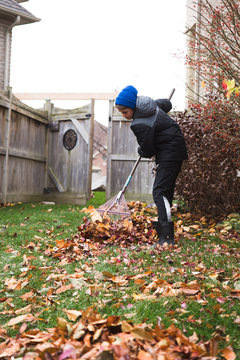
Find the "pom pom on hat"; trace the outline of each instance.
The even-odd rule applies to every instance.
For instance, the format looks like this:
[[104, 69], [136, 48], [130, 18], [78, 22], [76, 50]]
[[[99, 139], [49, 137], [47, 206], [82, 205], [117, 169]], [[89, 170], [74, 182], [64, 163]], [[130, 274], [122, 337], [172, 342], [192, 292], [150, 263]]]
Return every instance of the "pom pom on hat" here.
[[133, 109], [135, 109], [136, 105], [137, 94], [138, 92], [135, 87], [134, 87], [130, 85], [126, 87], [118, 94], [118, 95], [115, 102], [115, 105], [120, 105]]

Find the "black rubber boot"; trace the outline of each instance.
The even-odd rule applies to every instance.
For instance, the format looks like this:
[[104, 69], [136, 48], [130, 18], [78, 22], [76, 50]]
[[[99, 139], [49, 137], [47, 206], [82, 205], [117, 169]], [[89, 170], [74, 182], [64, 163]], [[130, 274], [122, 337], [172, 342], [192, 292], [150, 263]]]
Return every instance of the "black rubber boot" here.
[[169, 245], [174, 245], [174, 223], [172, 222], [162, 222], [154, 221], [153, 224], [153, 226], [156, 231], [158, 236], [158, 240], [157, 244], [160, 245], [164, 245], [162, 244], [166, 243]]

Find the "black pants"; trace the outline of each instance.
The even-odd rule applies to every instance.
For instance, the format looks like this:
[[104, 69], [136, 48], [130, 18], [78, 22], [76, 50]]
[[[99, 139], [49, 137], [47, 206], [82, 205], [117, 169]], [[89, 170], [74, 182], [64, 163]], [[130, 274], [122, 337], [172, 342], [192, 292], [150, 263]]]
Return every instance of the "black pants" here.
[[172, 202], [173, 198], [175, 185], [177, 177], [181, 169], [182, 161], [173, 162], [169, 161], [170, 162], [162, 162], [157, 165], [157, 170], [155, 179], [153, 187], [153, 198], [155, 203], [157, 207], [158, 215], [158, 221], [163, 222], [169, 221], [168, 212], [166, 206], [166, 201], [164, 198], [168, 200], [169, 206], [172, 206]]

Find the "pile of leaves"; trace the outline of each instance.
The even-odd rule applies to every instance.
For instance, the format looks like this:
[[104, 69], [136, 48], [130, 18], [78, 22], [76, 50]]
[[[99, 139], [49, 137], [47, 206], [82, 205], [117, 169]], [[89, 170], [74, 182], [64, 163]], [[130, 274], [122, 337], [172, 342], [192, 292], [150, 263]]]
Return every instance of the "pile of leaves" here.
[[[217, 338], [205, 343], [199, 342], [196, 335], [188, 338], [177, 328], [173, 325], [166, 329], [162, 326], [161, 321], [154, 328], [150, 328], [145, 324], [135, 325], [116, 316], [110, 316], [106, 318], [102, 318], [92, 307], [84, 311], [66, 311], [69, 321], [62, 318], [57, 318], [57, 327], [42, 332], [37, 330], [24, 331], [24, 325], [20, 329], [20, 334], [16, 339], [8, 337], [5, 330], [0, 330], [0, 337], [3, 341], [0, 345], [0, 358], [5, 359], [17, 355], [18, 357], [24, 354], [23, 360], [57, 359], [61, 360], [68, 359], [96, 359], [100, 360], [129, 359], [149, 360], [158, 359], [169, 360], [192, 359], [212, 360], [216, 359], [216, 350], [219, 339]], [[234, 353], [230, 347], [225, 349], [221, 352], [226, 359], [234, 359]]]
[[[102, 218], [93, 207], [84, 210], [92, 216], [90, 221], [86, 216], [84, 219], [84, 224], [78, 228], [80, 234], [84, 241], [87, 239], [91, 239], [91, 241], [95, 241], [107, 244], [113, 244], [117, 245], [121, 244], [122, 247], [131, 245], [132, 244], [147, 244], [151, 245], [155, 240], [155, 236], [156, 234], [152, 226], [152, 221], [150, 217], [146, 215], [149, 208], [145, 207], [140, 208], [138, 201], [129, 206], [132, 211], [131, 218], [123, 218], [113, 219], [106, 214]], [[96, 219], [96, 221], [91, 221]]]

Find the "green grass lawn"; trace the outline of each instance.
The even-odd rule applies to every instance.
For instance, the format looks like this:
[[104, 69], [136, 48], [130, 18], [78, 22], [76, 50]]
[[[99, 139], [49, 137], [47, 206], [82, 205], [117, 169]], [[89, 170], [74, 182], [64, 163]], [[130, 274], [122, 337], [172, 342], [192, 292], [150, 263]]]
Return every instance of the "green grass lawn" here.
[[[174, 214], [179, 231], [175, 248], [167, 248], [156, 250], [148, 244], [136, 243], [123, 247], [117, 243], [99, 245], [89, 239], [78, 247], [79, 235], [78, 229], [86, 215], [82, 210], [82, 206], [35, 204], [19, 204], [0, 208], [0, 326], [7, 330], [8, 336], [16, 337], [21, 331], [21, 322], [12, 325], [11, 320], [25, 314], [31, 314], [34, 321], [26, 321], [27, 330], [38, 328], [40, 330], [56, 327], [58, 318], [68, 319], [67, 310], [85, 310], [94, 305], [102, 316], [118, 316], [134, 323], [145, 323], [152, 327], [160, 320], [164, 328], [174, 324], [188, 337], [194, 336], [200, 341], [214, 340], [221, 347], [231, 346], [236, 354], [236, 359], [240, 358], [240, 309], [239, 305], [240, 287], [239, 234], [236, 230], [239, 223], [234, 216], [235, 226], [229, 226], [230, 222], [217, 226], [213, 224], [209, 226], [188, 216]], [[88, 204], [97, 207], [105, 202], [105, 193], [98, 192]]]

